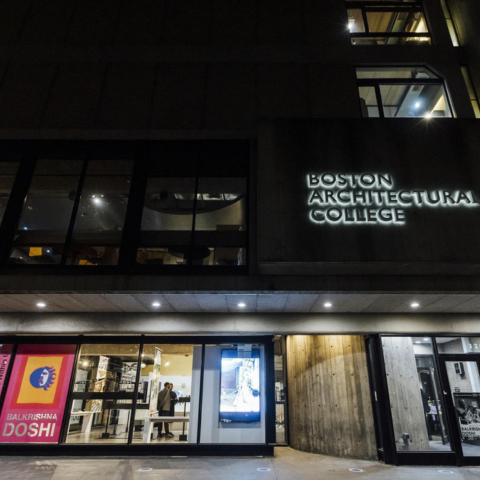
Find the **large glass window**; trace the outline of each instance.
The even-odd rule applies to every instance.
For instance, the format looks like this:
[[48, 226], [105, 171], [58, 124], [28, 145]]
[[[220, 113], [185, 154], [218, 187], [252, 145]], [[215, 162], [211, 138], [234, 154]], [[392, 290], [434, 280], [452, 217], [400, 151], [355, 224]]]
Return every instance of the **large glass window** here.
[[440, 386], [432, 345], [432, 339], [428, 337], [382, 337], [382, 343], [388, 387], [390, 407], [393, 423], [396, 447], [397, 451], [451, 451], [442, 390]]
[[[201, 346], [182, 344], [152, 344], [143, 346], [140, 376], [139, 390], [134, 422], [133, 443], [197, 443], [197, 438], [189, 434], [190, 424], [193, 408], [198, 409], [199, 391], [199, 382], [192, 383], [195, 357], [195, 352], [201, 352]], [[195, 359], [199, 367], [201, 363], [201, 356]]]
[[118, 261], [119, 248], [122, 235], [130, 189], [130, 182], [133, 166], [133, 160], [113, 161], [89, 160], [74, 226], [72, 238], [67, 257], [66, 263], [72, 265], [116, 265]]
[[348, 29], [350, 33], [352, 45], [409, 45], [430, 44], [430, 36], [421, 4], [414, 0], [407, 1], [403, 0], [376, 0], [372, 1], [347, 1]]
[[75, 374], [73, 397], [66, 443], [127, 443], [130, 431], [131, 419], [138, 365], [139, 349], [139, 344], [126, 345], [106, 344], [82, 345]]
[[177, 161], [172, 164], [158, 162], [150, 170], [147, 182], [141, 226], [141, 240], [137, 253], [137, 263], [144, 265], [160, 265], [171, 266], [184, 265], [207, 266], [231, 266], [246, 265], [247, 194], [246, 175], [244, 169], [233, 168], [233, 175], [224, 167], [217, 170], [210, 165], [208, 160], [187, 162]]
[[92, 265], [114, 265], [118, 263], [119, 248], [128, 200], [133, 161], [38, 160], [22, 212], [9, 262], [15, 264], [43, 264]]
[[384, 117], [388, 118], [413, 117], [451, 117], [452, 113], [449, 100], [446, 94], [442, 79], [425, 67], [358, 67], [356, 70], [360, 101], [363, 117]]

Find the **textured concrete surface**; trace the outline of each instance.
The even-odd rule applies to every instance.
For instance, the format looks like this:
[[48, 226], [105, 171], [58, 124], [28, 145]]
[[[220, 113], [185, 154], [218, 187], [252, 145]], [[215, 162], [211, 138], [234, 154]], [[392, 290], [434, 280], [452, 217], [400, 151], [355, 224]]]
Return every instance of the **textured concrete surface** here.
[[[478, 480], [480, 476], [480, 467], [473, 468], [437, 467], [398, 467], [386, 466], [378, 462], [343, 459], [299, 452], [289, 448], [276, 448], [275, 458], [247, 457], [242, 458], [196, 457], [165, 457], [161, 458], [143, 457], [113, 459], [109, 458], [88, 458], [72, 457], [68, 458], [8, 457], [0, 457], [1, 480], [21, 479], [52, 480], [85, 480], [89, 479], [128, 480], [135, 479], [190, 480], [246, 480], [289, 480], [293, 479], [312, 480], [326, 479], [339, 480], [360, 478], [382, 480], [438, 479], [443, 477], [453, 480]], [[362, 471], [350, 471], [355, 468]]]

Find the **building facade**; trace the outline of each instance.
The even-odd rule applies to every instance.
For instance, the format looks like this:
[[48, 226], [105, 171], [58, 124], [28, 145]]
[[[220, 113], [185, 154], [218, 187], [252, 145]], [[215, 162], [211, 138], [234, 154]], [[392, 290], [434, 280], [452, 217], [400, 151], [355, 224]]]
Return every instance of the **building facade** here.
[[404, 464], [480, 465], [480, 161], [480, 57], [478, 31], [480, 8], [474, 0], [324, 0], [320, 1], [195, 0], [7, 1], [0, 2], [0, 358], [0, 443], [4, 454], [73, 455], [271, 455], [275, 446], [288, 445], [307, 452]]

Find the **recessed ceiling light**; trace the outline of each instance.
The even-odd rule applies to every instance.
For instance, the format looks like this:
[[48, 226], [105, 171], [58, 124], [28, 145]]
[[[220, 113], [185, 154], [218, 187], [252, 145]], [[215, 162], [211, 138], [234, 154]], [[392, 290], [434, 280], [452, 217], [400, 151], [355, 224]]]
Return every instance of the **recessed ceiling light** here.
[[242, 308], [246, 307], [246, 304], [242, 302], [240, 303], [238, 303], [238, 307]]
[[424, 341], [428, 341], [431, 339], [427, 338], [423, 338]]
[[328, 308], [332, 307], [332, 303], [328, 302], [327, 302], [323, 304], [325, 305], [324, 306]]
[[419, 103], [421, 102], [416, 102], [414, 106], [415, 108], [419, 108], [421, 104]]
[[416, 308], [420, 306], [421, 305], [417, 302], [413, 302], [412, 304], [411, 302], [411, 307], [414, 308]]
[[162, 305], [158, 302], [153, 302], [152, 305], [152, 307], [159, 307]]
[[46, 303], [42, 302], [38, 302], [36, 305], [37, 307], [42, 308], [46, 307]]
[[421, 341], [417, 341], [414, 343], [419, 344], [421, 343]]
[[167, 361], [165, 364], [165, 366], [169, 366], [170, 362]]

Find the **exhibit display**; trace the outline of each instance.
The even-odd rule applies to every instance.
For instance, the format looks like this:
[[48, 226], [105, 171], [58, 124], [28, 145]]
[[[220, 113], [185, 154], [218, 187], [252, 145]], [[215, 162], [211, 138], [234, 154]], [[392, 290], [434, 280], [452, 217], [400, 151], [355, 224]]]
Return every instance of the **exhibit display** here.
[[221, 384], [220, 417], [220, 422], [256, 422], [260, 421], [260, 365], [259, 351], [248, 352], [248, 357], [241, 357], [239, 352], [235, 350], [223, 350], [221, 364]]

